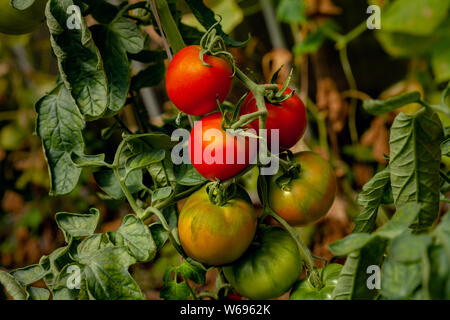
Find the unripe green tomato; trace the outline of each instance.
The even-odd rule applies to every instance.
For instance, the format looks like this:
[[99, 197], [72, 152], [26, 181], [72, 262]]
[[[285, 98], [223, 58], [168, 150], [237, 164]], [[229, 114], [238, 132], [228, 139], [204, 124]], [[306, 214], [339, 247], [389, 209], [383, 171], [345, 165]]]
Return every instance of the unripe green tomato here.
[[290, 295], [290, 300], [332, 300], [332, 294], [337, 284], [339, 276], [342, 270], [342, 265], [338, 264], [330, 264], [325, 267], [319, 270], [319, 274], [321, 278], [322, 282], [321, 288], [315, 288], [311, 283], [309, 278], [306, 278], [298, 282], [293, 288]]
[[38, 25], [44, 21], [44, 16], [45, 6], [48, 0], [37, 0], [28, 8], [24, 10], [19, 10], [12, 7], [9, 0], [0, 0], [0, 32], [7, 34], [15, 34], [13, 35], [29, 33], [34, 30]]
[[298, 177], [291, 180], [289, 184], [285, 186], [281, 189], [277, 182], [278, 177], [282, 174], [281, 169], [279, 174], [272, 176], [269, 187], [269, 206], [282, 218], [288, 222], [291, 226], [305, 226], [316, 222], [325, 216], [335, 200], [337, 182], [334, 172], [329, 163], [318, 154], [310, 151], [303, 151], [294, 155], [294, 159], [300, 166], [300, 172]]
[[223, 268], [225, 277], [240, 294], [248, 298], [257, 300], [277, 298], [287, 292], [298, 279], [300, 277], [302, 269], [302, 259], [295, 241], [288, 232], [278, 226], [260, 227], [255, 243], [253, 243], [243, 256], [231, 265]]

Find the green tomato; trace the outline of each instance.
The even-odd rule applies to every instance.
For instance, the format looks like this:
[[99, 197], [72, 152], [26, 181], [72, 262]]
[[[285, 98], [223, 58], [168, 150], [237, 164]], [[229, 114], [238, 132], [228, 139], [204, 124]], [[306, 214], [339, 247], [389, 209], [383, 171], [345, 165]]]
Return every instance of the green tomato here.
[[290, 300], [332, 300], [332, 294], [337, 284], [338, 280], [340, 274], [342, 269], [342, 265], [338, 264], [331, 264], [319, 270], [319, 272], [322, 282], [322, 288], [315, 288], [311, 283], [309, 278], [306, 278], [300, 281], [296, 284], [291, 292], [290, 296]]
[[260, 228], [255, 241], [241, 258], [231, 265], [223, 268], [224, 273], [226, 278], [237, 291], [242, 295], [251, 299], [269, 299], [278, 297], [288, 291], [301, 275], [302, 267], [302, 259], [296, 243], [287, 231], [277, 226]]
[[48, 0], [36, 0], [30, 7], [23, 10], [19, 10], [12, 7], [9, 0], [0, 0], [0, 32], [8, 34], [23, 34], [28, 33], [34, 30], [38, 25], [44, 21], [44, 14], [45, 6]]

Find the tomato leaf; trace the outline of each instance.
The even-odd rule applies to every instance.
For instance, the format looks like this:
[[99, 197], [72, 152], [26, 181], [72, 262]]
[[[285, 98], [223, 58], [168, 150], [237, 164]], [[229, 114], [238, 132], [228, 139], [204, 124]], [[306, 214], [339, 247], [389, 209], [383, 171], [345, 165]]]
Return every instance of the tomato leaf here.
[[158, 251], [162, 248], [168, 239], [169, 237], [168, 233], [164, 228], [161, 223], [157, 222], [150, 225], [149, 228], [156, 245]]
[[367, 287], [366, 283], [368, 276], [366, 272], [367, 268], [372, 265], [379, 265], [382, 261], [384, 252], [387, 245], [387, 241], [379, 237], [373, 237], [365, 246], [358, 251], [355, 251], [349, 254], [340, 275], [335, 289], [333, 292], [333, 299], [339, 300], [362, 299], [373, 299], [377, 293], [377, 290], [371, 290]]
[[332, 253], [337, 256], [342, 256], [347, 255], [354, 251], [358, 250], [365, 246], [371, 238], [370, 234], [364, 233], [353, 233], [346, 237], [333, 243], [328, 246]]
[[45, 271], [40, 264], [34, 264], [23, 268], [16, 269], [10, 272], [13, 277], [22, 285], [26, 286], [34, 283], [41, 279], [45, 276]]
[[93, 234], [97, 226], [99, 219], [100, 214], [98, 209], [91, 208], [89, 214], [70, 213], [66, 212], [60, 212], [55, 215], [55, 219], [58, 226], [62, 231], [64, 235], [66, 242], [70, 242], [72, 238], [77, 239], [88, 236]]
[[144, 295], [135, 281], [131, 276], [128, 271], [129, 266], [137, 262], [128, 252], [125, 247], [105, 247], [88, 254], [80, 255], [79, 261], [83, 266], [83, 276], [86, 280], [88, 293], [96, 300], [128, 299], [144, 299]]
[[390, 140], [390, 168], [392, 191], [395, 205], [398, 208], [407, 203], [415, 202], [422, 205], [421, 213], [419, 215], [416, 227], [422, 228], [430, 226], [437, 217], [439, 208], [439, 189], [435, 187], [440, 185], [440, 171], [441, 153], [440, 144], [443, 139], [443, 130], [442, 125], [437, 114], [428, 110], [424, 110], [414, 115], [409, 115], [401, 113], [396, 117], [391, 129]]
[[165, 66], [163, 61], [155, 61], [150, 64], [144, 69], [140, 71], [134, 76], [132, 78], [131, 82], [131, 86], [133, 90], [137, 91], [145, 87], [153, 87], [159, 84], [164, 79], [165, 71]]
[[[122, 224], [116, 232], [110, 233], [110, 239], [113, 238], [112, 241], [116, 246], [123, 245], [127, 247], [131, 255], [136, 258], [137, 261], [142, 262], [146, 262], [152, 260], [156, 254], [156, 244], [148, 227], [138, 218], [134, 215], [128, 215], [123, 218]], [[122, 237], [118, 237], [119, 234]]]
[[117, 15], [119, 11], [117, 7], [103, 0], [81, 0], [89, 6], [89, 13], [94, 17], [97, 22], [104, 24], [109, 24]]
[[450, 258], [446, 252], [445, 248], [440, 245], [432, 245], [428, 251], [428, 260], [429, 266], [428, 283], [426, 284], [429, 296], [430, 299], [434, 299], [439, 300], [446, 299], [446, 300], [450, 299]]
[[182, 164], [174, 167], [175, 173], [175, 177], [178, 184], [188, 186], [193, 186], [201, 184], [207, 181], [207, 179], [200, 175], [197, 170], [196, 170], [192, 164]]
[[373, 115], [378, 115], [386, 113], [392, 111], [401, 107], [408, 104], [419, 101], [421, 96], [419, 92], [410, 92], [384, 100], [365, 100], [363, 103], [363, 108], [369, 113]]
[[381, 273], [381, 295], [390, 299], [405, 299], [410, 297], [421, 282], [421, 271], [419, 263], [407, 264], [397, 262], [390, 257], [387, 257], [383, 265]]
[[103, 60], [103, 64], [108, 83], [108, 112], [103, 116], [110, 116], [115, 114], [123, 108], [126, 102], [127, 97], [131, 81], [131, 68], [126, 51], [122, 46], [119, 36], [115, 33], [107, 26], [99, 25], [94, 25], [91, 29], [95, 43], [97, 45]]
[[383, 198], [384, 193], [390, 182], [390, 172], [388, 167], [373, 176], [364, 186], [361, 193], [358, 196], [357, 200], [358, 204], [362, 206], [363, 210], [354, 218], [355, 226], [353, 232], [371, 232], [375, 227], [375, 221], [377, 216], [378, 208]]
[[391, 259], [397, 262], [404, 263], [415, 263], [419, 262], [424, 255], [426, 251], [432, 240], [430, 236], [426, 234], [417, 235], [405, 233], [393, 239], [388, 250]]
[[[114, 199], [119, 200], [124, 199], [125, 197], [119, 182], [112, 169], [105, 169], [98, 171], [94, 172], [94, 178], [101, 189], [109, 196]], [[142, 182], [143, 176], [141, 170], [134, 170], [130, 173], [129, 173], [125, 182], [126, 185], [132, 194], [140, 191], [144, 189], [145, 187]], [[121, 176], [125, 176], [126, 171], [123, 167], [119, 169]]]
[[[69, 6], [74, 5], [72, 0], [59, 1], [57, 0], [48, 0], [46, 12], [47, 24], [50, 32], [52, 47], [58, 61], [58, 65], [62, 80], [69, 89], [81, 112], [88, 119], [93, 119], [98, 118], [103, 114], [107, 107], [108, 103], [108, 92], [106, 75], [103, 68], [103, 64], [100, 53], [93, 40], [84, 18], [80, 17], [72, 16], [67, 10]], [[80, 23], [80, 29], [75, 28], [73, 29], [68, 29], [68, 21], [74, 19]]]
[[69, 93], [64, 85], [60, 84], [52, 91], [37, 102], [35, 107], [38, 114], [36, 128], [37, 133], [42, 140], [43, 146], [49, 169], [50, 181], [50, 195], [61, 195], [66, 194], [72, 191], [77, 183], [82, 169], [75, 166], [70, 157], [70, 153], [74, 152], [82, 154], [84, 149], [84, 143], [82, 133], [85, 123], [78, 109]]
[[38, 287], [28, 287], [27, 286], [26, 291], [29, 295], [29, 299], [32, 300], [49, 300], [50, 296], [50, 293], [48, 289]]
[[0, 270], [0, 283], [4, 288], [9, 295], [15, 300], [26, 300], [28, 297], [28, 293], [23, 290], [21, 284], [10, 274], [4, 271]]

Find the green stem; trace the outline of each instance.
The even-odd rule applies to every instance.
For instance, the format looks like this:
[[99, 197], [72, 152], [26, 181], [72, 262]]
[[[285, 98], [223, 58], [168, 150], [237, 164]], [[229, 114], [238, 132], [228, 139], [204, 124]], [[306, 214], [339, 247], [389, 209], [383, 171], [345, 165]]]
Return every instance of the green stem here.
[[121, 177], [119, 171], [117, 167], [116, 166], [113, 170], [114, 174], [119, 182], [120, 185], [122, 190], [130, 205], [133, 210], [137, 215], [139, 217], [141, 216], [143, 211], [137, 204], [134, 198], [126, 185], [125, 180], [125, 179]]
[[[353, 75], [351, 67], [348, 58], [347, 49], [346, 45], [339, 50], [339, 54], [342, 67], [343, 67], [344, 73], [351, 90], [353, 91], [357, 91], [357, 86], [356, 81]], [[356, 114], [357, 100], [352, 96], [350, 105], [349, 116], [349, 127], [352, 144], [358, 144], [358, 134], [356, 126]]]
[[328, 136], [326, 123], [325, 118], [320, 112], [312, 100], [308, 97], [307, 100], [307, 107], [313, 116], [316, 120], [318, 127], [319, 143], [322, 149], [326, 151], [328, 155], [330, 153], [328, 141], [327, 136]]
[[348, 33], [346, 35], [340, 36], [337, 40], [336, 47], [339, 51], [340, 50], [347, 46], [347, 44], [356, 38], [360, 35], [365, 31], [367, 30], [366, 21], [365, 21], [353, 29]]
[[155, 1], [157, 13], [161, 22], [162, 28], [165, 34], [174, 54], [184, 48], [185, 44], [171, 13], [168, 4], [166, 0], [157, 0]]

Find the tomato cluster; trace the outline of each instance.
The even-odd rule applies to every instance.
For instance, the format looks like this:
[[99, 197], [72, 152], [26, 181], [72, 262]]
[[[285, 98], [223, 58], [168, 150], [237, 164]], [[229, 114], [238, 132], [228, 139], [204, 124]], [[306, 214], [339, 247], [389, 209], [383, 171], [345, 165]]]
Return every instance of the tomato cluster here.
[[[245, 190], [238, 187], [237, 192], [223, 203], [212, 201], [210, 187], [203, 187], [190, 196], [180, 211], [178, 229], [180, 242], [186, 254], [198, 261], [209, 265], [222, 267], [225, 277], [240, 295], [252, 299], [267, 299], [279, 297], [290, 289], [301, 276], [303, 257], [294, 238], [280, 226], [268, 226], [258, 222], [258, 216]], [[258, 148], [255, 136], [228, 131], [229, 118], [221, 107], [219, 112], [214, 112], [229, 94], [233, 76], [232, 68], [229, 61], [221, 56], [213, 56], [203, 52], [201, 46], [188, 46], [177, 53], [168, 68], [166, 82], [167, 93], [173, 104], [185, 113], [203, 117], [196, 122], [190, 134], [188, 149], [191, 162], [197, 171], [214, 185], [238, 176], [256, 159]], [[290, 156], [289, 163], [298, 170], [291, 172], [285, 168], [268, 179], [268, 207], [291, 226], [301, 226], [316, 222], [326, 214], [334, 200], [336, 189], [336, 178], [330, 165], [316, 153], [307, 151]], [[307, 124], [306, 108], [300, 98], [289, 89], [279, 85], [265, 85], [268, 90], [275, 90], [265, 97], [267, 140], [270, 149], [273, 133], [277, 130], [281, 152], [295, 145], [304, 135]], [[254, 116], [260, 107], [256, 102], [255, 95], [251, 91], [237, 108], [238, 118], [251, 117], [242, 127], [241, 133], [251, 128], [258, 134], [260, 121]], [[277, 223], [270, 217], [266, 222], [270, 224]], [[293, 294], [292, 299], [296, 298], [300, 294]], [[284, 179], [287, 174], [289, 179]]]

